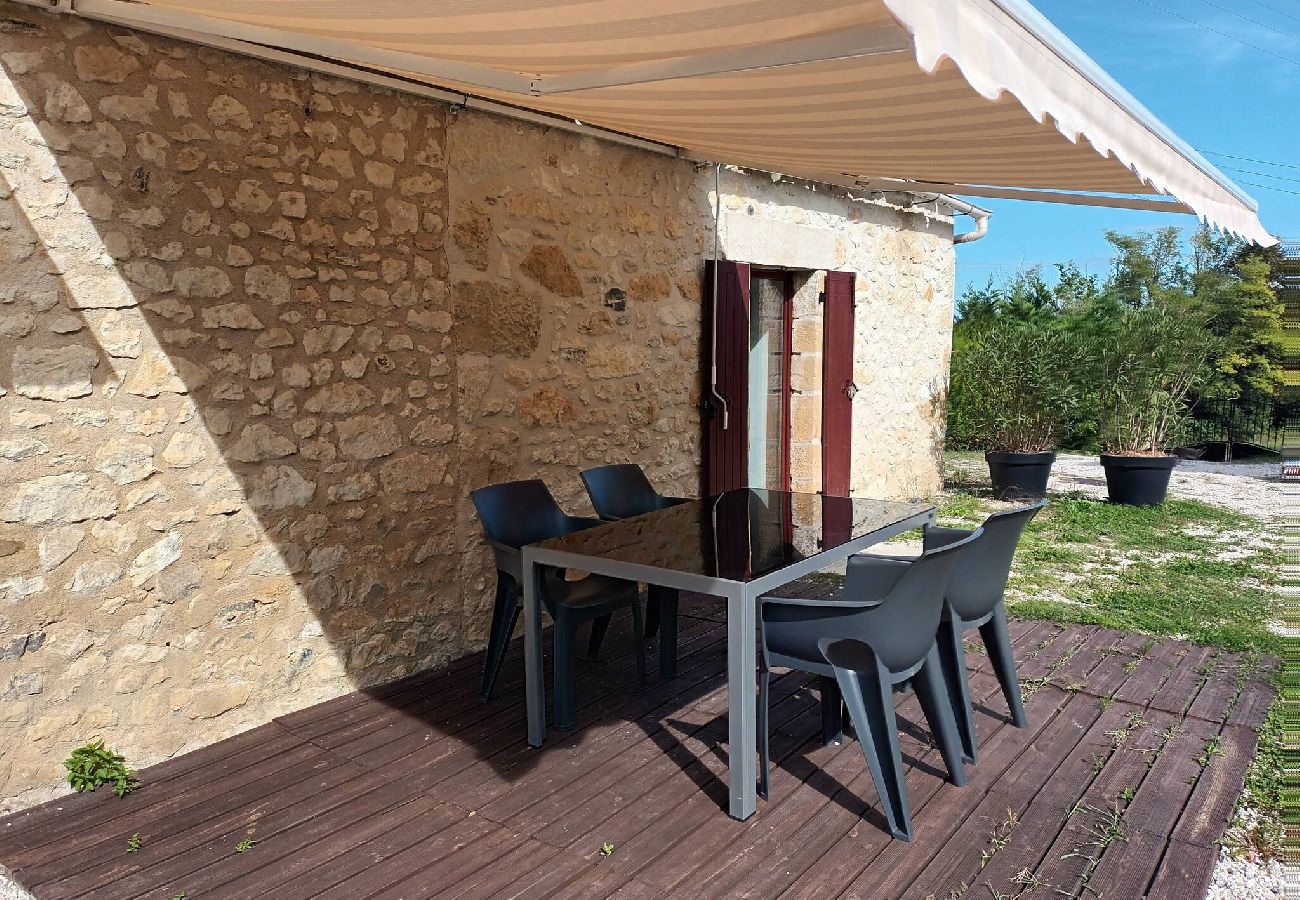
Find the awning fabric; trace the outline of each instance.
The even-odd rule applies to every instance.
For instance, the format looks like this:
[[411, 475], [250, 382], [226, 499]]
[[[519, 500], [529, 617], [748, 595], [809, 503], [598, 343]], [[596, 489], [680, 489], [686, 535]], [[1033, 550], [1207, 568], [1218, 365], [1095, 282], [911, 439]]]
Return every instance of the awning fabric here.
[[955, 194], [1014, 195], [1079, 203], [1067, 193], [1086, 192], [1094, 206], [1140, 197], [1168, 195], [1172, 211], [1192, 211], [1213, 225], [1267, 246], [1275, 242], [1258, 220], [1255, 201], [1157, 121], [1023, 0], [598, 0], [148, 0], [72, 0], [76, 11], [99, 18], [207, 34], [324, 57], [670, 145], [691, 156], [839, 183], [938, 185]]

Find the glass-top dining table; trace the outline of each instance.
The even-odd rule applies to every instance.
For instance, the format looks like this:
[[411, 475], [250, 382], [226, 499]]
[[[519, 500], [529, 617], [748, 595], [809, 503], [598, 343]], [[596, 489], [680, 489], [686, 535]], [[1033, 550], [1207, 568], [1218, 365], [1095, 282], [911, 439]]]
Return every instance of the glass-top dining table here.
[[756, 696], [757, 656], [756, 637], [758, 597], [811, 573], [823, 569], [890, 537], [935, 523], [935, 507], [922, 503], [767, 490], [742, 489], [683, 503], [633, 518], [603, 524], [522, 548], [528, 744], [541, 748], [547, 734], [542, 639], [542, 613], [537, 566], [557, 566], [722, 597], [726, 601], [727, 629], [729, 812], [734, 818], [744, 820], [756, 811]]

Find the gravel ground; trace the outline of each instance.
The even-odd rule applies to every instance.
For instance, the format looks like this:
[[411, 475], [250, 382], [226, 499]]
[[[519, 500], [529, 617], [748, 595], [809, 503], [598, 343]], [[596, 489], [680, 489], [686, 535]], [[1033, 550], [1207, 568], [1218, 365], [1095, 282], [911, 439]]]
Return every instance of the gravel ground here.
[[[1171, 496], [1196, 500], [1234, 510], [1266, 521], [1280, 514], [1285, 488], [1279, 477], [1278, 462], [1254, 463], [1220, 463], [1184, 460], [1173, 470], [1170, 486]], [[1051, 491], [1079, 493], [1089, 497], [1106, 498], [1105, 476], [1098, 457], [1073, 454], [1060, 454], [1053, 468], [1049, 486]], [[982, 458], [963, 456], [949, 459], [946, 465], [988, 480], [987, 466]]]
[[3, 867], [0, 867], [0, 900], [33, 900], [32, 895], [11, 878]]
[[1227, 849], [1221, 849], [1220, 856], [1205, 900], [1276, 900], [1285, 896], [1286, 870], [1280, 861], [1252, 861], [1232, 858]]

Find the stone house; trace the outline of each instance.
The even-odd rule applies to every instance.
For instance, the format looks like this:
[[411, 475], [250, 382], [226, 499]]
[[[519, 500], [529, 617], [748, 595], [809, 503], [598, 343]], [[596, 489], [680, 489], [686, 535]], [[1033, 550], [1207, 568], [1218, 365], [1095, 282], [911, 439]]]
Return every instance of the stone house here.
[[[541, 476], [570, 509], [585, 507], [577, 472], [605, 462], [639, 462], [666, 493], [699, 494], [707, 485], [705, 442], [711, 344], [709, 258], [742, 263], [718, 271], [749, 291], [751, 368], [746, 396], [749, 483], [814, 491], [831, 483], [822, 461], [838, 453], [843, 490], [889, 497], [927, 496], [938, 488], [955, 269], [953, 210], [933, 193], [883, 192], [664, 155], [637, 145], [96, 21], [9, 4], [0, 7], [0, 767], [0, 810], [30, 804], [61, 788], [61, 760], [86, 739], [102, 737], [140, 766], [210, 743], [295, 709], [463, 656], [486, 642], [492, 574], [467, 492], [489, 482]], [[852, 333], [834, 330], [837, 380], [824, 391], [828, 273], [854, 273], [839, 299]], [[852, 424], [828, 436], [821, 413], [833, 399]]]

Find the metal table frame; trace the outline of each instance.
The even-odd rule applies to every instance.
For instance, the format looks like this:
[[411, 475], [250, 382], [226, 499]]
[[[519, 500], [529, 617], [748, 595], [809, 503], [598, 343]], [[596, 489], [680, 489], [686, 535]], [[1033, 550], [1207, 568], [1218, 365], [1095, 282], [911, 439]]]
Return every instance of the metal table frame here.
[[523, 599], [525, 626], [525, 662], [528, 744], [541, 748], [546, 737], [545, 685], [542, 637], [542, 614], [537, 564], [568, 567], [584, 571], [722, 597], [727, 601], [727, 647], [729, 710], [729, 812], [732, 817], [744, 821], [756, 811], [757, 753], [756, 714], [757, 656], [756, 637], [758, 598], [785, 584], [839, 562], [868, 547], [908, 531], [933, 525], [937, 514], [933, 508], [891, 524], [747, 582], [711, 577], [530, 545], [522, 548]]

